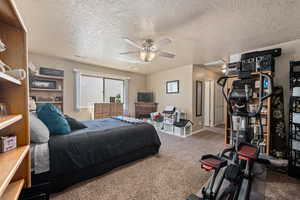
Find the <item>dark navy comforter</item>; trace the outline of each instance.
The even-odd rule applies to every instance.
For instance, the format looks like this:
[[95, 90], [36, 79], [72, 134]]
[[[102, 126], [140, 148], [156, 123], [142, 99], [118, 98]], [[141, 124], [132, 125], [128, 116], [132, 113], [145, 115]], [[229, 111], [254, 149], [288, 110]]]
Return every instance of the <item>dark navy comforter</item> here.
[[50, 168], [51, 174], [57, 176], [57, 175], [69, 173], [73, 171], [75, 172], [79, 170], [117, 159], [132, 152], [137, 151], [146, 147], [157, 147], [157, 152], [161, 144], [160, 140], [155, 129], [152, 125], [145, 123], [130, 123], [118, 120], [119, 119], [106, 118], [108, 119], [102, 119], [86, 121], [82, 122], [89, 128], [78, 130], [66, 135], [61, 135], [51, 136], [49, 141], [50, 161]]

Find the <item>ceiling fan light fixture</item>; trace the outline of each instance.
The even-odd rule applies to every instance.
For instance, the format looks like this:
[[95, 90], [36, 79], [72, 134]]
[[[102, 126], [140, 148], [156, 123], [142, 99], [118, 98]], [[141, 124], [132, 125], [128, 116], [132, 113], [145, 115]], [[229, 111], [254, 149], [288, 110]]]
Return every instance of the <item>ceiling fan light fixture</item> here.
[[156, 56], [155, 52], [148, 51], [150, 52], [144, 51], [140, 51], [140, 59], [145, 62], [151, 62], [155, 57]]

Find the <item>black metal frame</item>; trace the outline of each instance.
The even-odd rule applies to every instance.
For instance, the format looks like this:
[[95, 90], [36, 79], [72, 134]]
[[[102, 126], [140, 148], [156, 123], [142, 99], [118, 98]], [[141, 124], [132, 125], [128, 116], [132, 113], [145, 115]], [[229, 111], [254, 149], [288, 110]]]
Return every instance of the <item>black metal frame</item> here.
[[202, 85], [202, 81], [197, 80], [196, 83], [196, 117], [202, 116], [202, 95], [203, 97], [202, 93], [203, 95], [202, 89], [203, 89]]
[[295, 97], [292, 95], [294, 86], [295, 87], [300, 87], [300, 61], [290, 61], [290, 76], [289, 85], [290, 91], [289, 112], [289, 124], [288, 145], [288, 156], [289, 162], [288, 169], [288, 173], [290, 176], [299, 177], [300, 179], [300, 150], [293, 149], [293, 141], [297, 141], [300, 142], [300, 124], [294, 123], [293, 116], [294, 113], [300, 113], [295, 111], [294, 107], [295, 105], [299, 105], [300, 101], [300, 97]]
[[[232, 116], [247, 117], [245, 118], [255, 117], [259, 119], [260, 131], [259, 137], [255, 140], [252, 139], [250, 144], [249, 141], [251, 139], [245, 139], [241, 140], [239, 136], [240, 130], [237, 131], [238, 135], [236, 140], [231, 148], [225, 149], [222, 153], [218, 155], [220, 159], [226, 159], [230, 160], [230, 165], [225, 166], [225, 170], [226, 170], [231, 166], [237, 166], [240, 171], [241, 175], [238, 180], [232, 179], [233, 180], [227, 178], [231, 176], [225, 171], [222, 174], [219, 174], [219, 169], [215, 169], [214, 173], [207, 186], [202, 187], [202, 199], [194, 195], [190, 195], [187, 200], [199, 200], [201, 199], [206, 200], [210, 200], [223, 199], [223, 196], [232, 199], [242, 199], [244, 200], [249, 199], [253, 175], [252, 172], [253, 165], [260, 152], [259, 151], [260, 147], [263, 142], [263, 132], [260, 113], [263, 105], [263, 101], [268, 98], [272, 96], [273, 92], [273, 80], [271, 76], [267, 74], [260, 72], [259, 105], [257, 111], [253, 112], [244, 111], [242, 107], [233, 110], [232, 105], [238, 106], [235, 102], [236, 100], [231, 98], [233, 93], [232, 89], [227, 96], [224, 90], [228, 77], [221, 77], [217, 83], [221, 86], [223, 95], [227, 103], [229, 109], [228, 110], [230, 117], [231, 128], [233, 129], [232, 122]], [[256, 152], [254, 157], [245, 158], [241, 158], [239, 154], [243, 155], [240, 151], [240, 147], [245, 147], [245, 145], [249, 147], [257, 148], [257, 152]], [[245, 96], [239, 96], [238, 102], [239, 101], [247, 106], [250, 97], [252, 96], [248, 96], [248, 87], [245, 86]], [[219, 190], [224, 180], [224, 175], [230, 183], [229, 185], [225, 190], [219, 194]], [[269, 83], [269, 89], [268, 93], [264, 94], [264, 80], [267, 80]], [[251, 79], [251, 74], [248, 73], [238, 77], [241, 80], [247, 79]], [[217, 176], [221, 177], [216, 183], [215, 181]], [[224, 155], [229, 152], [229, 157]], [[212, 188], [216, 188], [215, 192]], [[229, 172], [231, 169], [229, 168]]]
[[[171, 81], [167, 81], [166, 84], [166, 93], [169, 94], [175, 94], [179, 93], [179, 80], [175, 80]], [[173, 83], [176, 82], [177, 84], [177, 91], [175, 92], [169, 92], [168, 89], [168, 85], [169, 83]]]

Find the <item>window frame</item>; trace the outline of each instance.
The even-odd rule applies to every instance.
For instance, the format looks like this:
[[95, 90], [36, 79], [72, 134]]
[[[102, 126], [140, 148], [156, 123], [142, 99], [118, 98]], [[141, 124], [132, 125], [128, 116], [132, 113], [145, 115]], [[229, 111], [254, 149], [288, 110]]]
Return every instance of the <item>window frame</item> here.
[[[121, 101], [124, 105], [125, 104], [124, 99], [125, 101], [125, 95], [124, 97], [125, 91], [125, 80], [116, 78], [112, 78], [103, 76], [93, 75], [89, 74], [85, 74], [81, 73], [80, 75], [80, 79], [82, 76], [96, 78], [102, 79], [102, 88], [103, 86], [102, 93], [102, 102], [105, 103], [111, 103], [109, 102], [105, 102], [105, 81], [106, 79], [111, 80], [113, 80], [122, 81], [123, 85], [123, 95], [121, 99]], [[92, 108], [88, 106], [84, 106], [80, 105], [80, 108]], [[81, 96], [80, 97], [81, 99]], [[81, 102], [80, 103], [81, 105]]]
[[106, 103], [111, 103], [109, 102], [105, 102], [105, 79], [107, 79], [121, 81], [123, 85], [123, 94], [121, 102], [124, 104], [124, 99], [125, 89], [124, 84], [125, 86], [124, 80], [115, 78], [112, 78], [102, 77], [103, 79], [103, 102]]

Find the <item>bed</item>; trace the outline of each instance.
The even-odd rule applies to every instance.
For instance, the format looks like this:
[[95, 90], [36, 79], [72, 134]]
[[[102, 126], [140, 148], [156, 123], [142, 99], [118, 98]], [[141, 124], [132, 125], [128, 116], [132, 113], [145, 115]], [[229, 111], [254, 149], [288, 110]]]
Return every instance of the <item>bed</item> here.
[[161, 143], [156, 131], [152, 125], [133, 118], [116, 117], [110, 118], [86, 121], [82, 122], [87, 126], [87, 128], [75, 131], [65, 135], [57, 135], [51, 136], [48, 144], [34, 144], [31, 146], [32, 164], [32, 185], [38, 185], [49, 183], [49, 193], [58, 192], [73, 184], [102, 174], [127, 163], [153, 155], [158, 153]]

